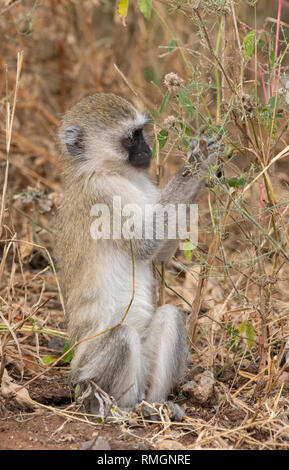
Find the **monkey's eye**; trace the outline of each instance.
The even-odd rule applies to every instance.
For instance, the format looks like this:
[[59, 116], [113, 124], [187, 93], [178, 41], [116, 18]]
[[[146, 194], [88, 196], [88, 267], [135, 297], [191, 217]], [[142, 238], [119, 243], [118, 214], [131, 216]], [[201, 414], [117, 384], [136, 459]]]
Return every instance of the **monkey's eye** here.
[[130, 150], [133, 146], [135, 142], [139, 140], [142, 136], [142, 129], [136, 129], [133, 133], [133, 134], [127, 136], [122, 139], [122, 144], [126, 150]]
[[134, 135], [132, 135], [130, 136], [125, 137], [122, 139], [122, 143], [124, 147], [124, 148], [129, 149], [127, 148], [131, 147], [134, 141]]

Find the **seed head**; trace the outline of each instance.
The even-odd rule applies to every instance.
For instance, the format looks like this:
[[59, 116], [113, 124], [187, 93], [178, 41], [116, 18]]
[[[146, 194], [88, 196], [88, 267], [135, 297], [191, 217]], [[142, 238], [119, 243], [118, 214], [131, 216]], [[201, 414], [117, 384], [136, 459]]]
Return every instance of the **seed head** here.
[[177, 117], [173, 115], [169, 115], [164, 121], [164, 126], [166, 129], [170, 129], [177, 126], [177, 125], [179, 121]]
[[172, 92], [174, 92], [178, 91], [179, 88], [183, 86], [184, 82], [184, 80], [179, 77], [176, 73], [172, 72], [167, 74], [166, 74], [164, 78], [164, 84], [167, 89]]

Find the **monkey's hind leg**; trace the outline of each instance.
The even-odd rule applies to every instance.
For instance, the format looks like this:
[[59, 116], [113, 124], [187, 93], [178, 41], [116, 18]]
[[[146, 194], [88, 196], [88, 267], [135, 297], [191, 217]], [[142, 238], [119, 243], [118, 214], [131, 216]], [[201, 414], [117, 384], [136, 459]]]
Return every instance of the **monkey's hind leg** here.
[[151, 403], [167, 400], [168, 395], [176, 385], [178, 385], [183, 377], [185, 369], [187, 356], [187, 349], [185, 325], [181, 314], [177, 308], [172, 305], [167, 304], [157, 309], [151, 322], [147, 339], [144, 344], [144, 353], [148, 359], [148, 366], [149, 374], [148, 379], [149, 385], [146, 396], [146, 400]]
[[[141, 361], [141, 345], [138, 333], [135, 329], [126, 325], [122, 325], [115, 328], [109, 332], [93, 340], [80, 344], [77, 349], [71, 365], [72, 369], [72, 382], [80, 384], [88, 380], [92, 380], [94, 382], [109, 395], [114, 397], [117, 403], [120, 408], [131, 408], [144, 398], [144, 380], [143, 361]], [[92, 397], [88, 400], [90, 403], [90, 412], [97, 413], [98, 405], [97, 400]]]

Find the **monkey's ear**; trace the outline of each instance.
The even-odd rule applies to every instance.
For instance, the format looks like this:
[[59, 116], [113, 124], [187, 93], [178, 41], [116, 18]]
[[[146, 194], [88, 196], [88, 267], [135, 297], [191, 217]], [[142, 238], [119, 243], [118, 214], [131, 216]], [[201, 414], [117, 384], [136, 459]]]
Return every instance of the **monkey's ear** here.
[[82, 157], [85, 150], [85, 137], [84, 130], [80, 126], [76, 125], [72, 125], [67, 127], [61, 135], [62, 140], [64, 140], [68, 153], [72, 156], [77, 158]]

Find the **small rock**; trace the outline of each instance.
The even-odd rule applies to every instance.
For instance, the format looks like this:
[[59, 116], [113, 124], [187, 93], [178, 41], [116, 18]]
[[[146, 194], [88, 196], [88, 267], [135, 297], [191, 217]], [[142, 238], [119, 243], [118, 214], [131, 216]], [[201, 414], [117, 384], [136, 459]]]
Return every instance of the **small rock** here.
[[277, 382], [277, 385], [280, 386], [284, 383], [285, 384], [289, 384], [289, 373], [285, 371], [280, 375], [280, 376]]
[[243, 359], [241, 363], [241, 368], [246, 370], [247, 369], [251, 366], [251, 361], [247, 359]]
[[201, 403], [205, 403], [212, 395], [214, 391], [215, 380], [212, 371], [207, 370], [202, 373], [195, 376], [194, 379], [186, 383], [182, 388], [183, 392], [190, 396], [191, 396]]
[[148, 448], [147, 444], [146, 444], [143, 442], [140, 442], [136, 443], [134, 447], [136, 451], [137, 450], [148, 450]]
[[169, 439], [162, 439], [157, 442], [156, 449], [161, 450], [184, 450], [185, 448], [182, 444], [175, 440]]
[[65, 344], [66, 340], [64, 338], [56, 337], [52, 337], [48, 344], [48, 348], [56, 351], [60, 353], [64, 352], [63, 351], [63, 348]]
[[95, 439], [83, 442], [80, 447], [79, 449], [82, 450], [111, 450], [111, 448], [108, 441], [100, 438], [97, 438]]
[[12, 378], [8, 374], [7, 369], [4, 369], [0, 390], [0, 395], [7, 399], [16, 401], [19, 406], [24, 409], [29, 409], [35, 411], [39, 408], [37, 403], [33, 400], [31, 398], [29, 394], [27, 389], [15, 383]]

